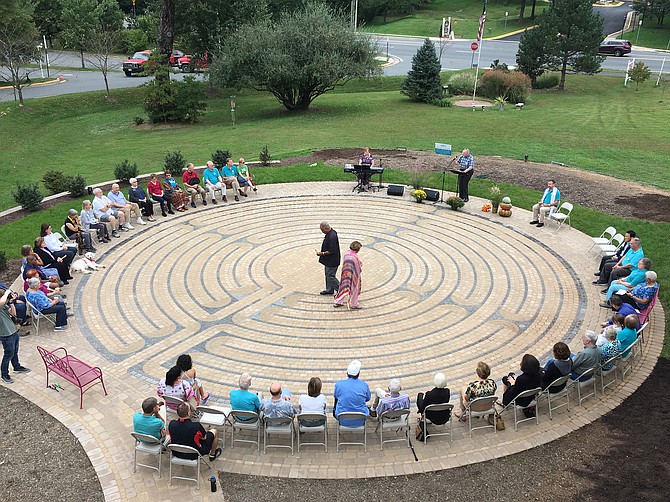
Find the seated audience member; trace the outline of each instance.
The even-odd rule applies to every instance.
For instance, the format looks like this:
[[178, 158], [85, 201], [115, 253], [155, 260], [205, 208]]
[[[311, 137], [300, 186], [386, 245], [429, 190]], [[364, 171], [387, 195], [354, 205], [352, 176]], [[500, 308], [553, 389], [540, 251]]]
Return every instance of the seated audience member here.
[[165, 178], [162, 184], [163, 188], [165, 194], [170, 197], [171, 203], [174, 208], [181, 212], [187, 211], [187, 205], [189, 202], [189, 197], [179, 186], [176, 181], [172, 176], [171, 172], [167, 171], [165, 173]]
[[26, 258], [26, 265], [24, 266], [23, 275], [24, 280], [26, 280], [30, 271], [34, 271], [37, 272], [37, 276], [43, 284], [44, 284], [48, 287], [53, 288], [60, 287], [61, 283], [57, 275], [53, 276], [48, 276], [42, 272], [41, 268], [36, 265], [37, 261], [35, 257], [31, 255]]
[[194, 163], [189, 163], [186, 170], [182, 175], [182, 179], [186, 192], [190, 195], [191, 201], [191, 207], [196, 208], [195, 199], [196, 195], [200, 195], [204, 206], [207, 205], [205, 189], [200, 185], [200, 180], [193, 164]]
[[33, 258], [31, 267], [37, 268], [41, 272], [41, 276], [43, 275], [47, 278], [53, 278], [54, 281], [59, 282], [58, 270], [54, 268], [44, 267], [44, 264], [39, 256], [34, 252], [33, 248], [29, 245], [24, 245], [21, 247], [22, 263], [22, 267], [24, 267], [24, 280], [25, 278], [25, 268], [28, 264], [28, 257], [32, 256]]
[[623, 243], [616, 251], [613, 255], [607, 255], [602, 258], [601, 261], [598, 272], [594, 273], [595, 276], [599, 278], [599, 283], [605, 283], [609, 277], [613, 266], [623, 257], [630, 247], [630, 240], [637, 236], [634, 230], [628, 230], [625, 234]]
[[459, 402], [460, 406], [459, 410], [454, 411], [454, 415], [458, 418], [464, 420], [466, 406], [468, 402], [481, 397], [486, 397], [495, 395], [497, 388], [495, 381], [489, 377], [491, 372], [489, 365], [483, 362], [479, 362], [476, 369], [478, 380], [469, 383], [466, 387], [462, 389]]
[[165, 194], [159, 181], [156, 174], [152, 174], [149, 181], [147, 186], [150, 197], [159, 203], [161, 208], [163, 218], [166, 217], [168, 213], [171, 214], [175, 214], [173, 210], [169, 195]]
[[[639, 314], [632, 305], [628, 303], [624, 303], [622, 295], [613, 295], [610, 299], [610, 307], [617, 313], [626, 316], [632, 314]], [[611, 318], [609, 322], [608, 320], [605, 324], [611, 324]]]
[[410, 409], [410, 397], [406, 394], [401, 394], [402, 387], [399, 379], [395, 378], [389, 381], [387, 391], [385, 391], [381, 388], [377, 388], [375, 392], [375, 399], [372, 407], [376, 412], [376, 416], [380, 417], [382, 413], [392, 410]]
[[638, 263], [637, 267], [626, 278], [618, 279], [610, 284], [609, 288], [603, 291], [606, 295], [606, 303], [600, 305], [604, 307], [609, 307], [608, 301], [610, 300], [611, 296], [619, 291], [625, 290], [629, 291], [638, 285], [645, 282], [645, 278], [646, 272], [650, 270], [652, 265], [651, 259], [643, 258]]
[[[437, 373], [434, 377], [434, 388], [425, 393], [419, 392], [417, 396], [417, 408], [419, 413], [422, 414], [427, 406], [435, 404], [448, 404], [450, 400], [450, 391], [447, 387], [447, 381], [444, 373]], [[433, 411], [429, 410], [426, 414], [427, 419], [434, 424], [438, 425], [442, 425], [448, 422], [451, 416], [450, 410], [444, 411]], [[423, 441], [423, 422], [419, 420], [417, 433], [416, 437], [418, 441]]]
[[50, 299], [39, 289], [41, 283], [38, 278], [33, 277], [28, 280], [29, 289], [26, 294], [27, 301], [39, 312], [43, 314], [56, 314], [56, 322], [55, 331], [65, 331], [68, 325], [67, 318], [68, 317], [66, 305], [57, 298]]
[[[370, 399], [371, 395], [369, 387], [367, 383], [359, 379], [361, 366], [360, 360], [352, 360], [347, 369], [347, 378], [336, 382], [334, 389], [334, 403], [333, 414], [337, 420], [339, 413], [356, 412], [362, 413], [369, 417], [369, 410], [366, 403]], [[343, 426], [352, 427], [358, 427], [364, 424], [364, 420], [352, 419], [345, 419], [341, 421]]]
[[538, 203], [532, 206], [533, 218], [530, 224], [534, 224], [538, 227], [543, 227], [545, 218], [556, 210], [560, 203], [561, 195], [560, 190], [555, 186], [556, 182], [553, 180], [548, 180], [547, 187]]
[[[314, 413], [325, 414], [327, 403], [326, 396], [321, 393], [322, 387], [322, 380], [318, 377], [312, 377], [309, 381], [307, 390], [307, 394], [302, 394], [299, 399], [299, 408], [301, 413]], [[301, 425], [312, 426], [316, 427], [324, 424], [326, 419], [316, 420], [301, 420]]]
[[641, 240], [637, 237], [633, 237], [630, 242], [630, 247], [621, 259], [612, 267], [611, 272], [604, 282], [600, 278], [592, 283], [597, 285], [606, 284], [609, 288], [609, 284], [617, 279], [628, 276], [632, 270], [644, 256], [644, 252], [641, 246]]
[[133, 417], [133, 432], [148, 435], [165, 442], [167, 438], [165, 427], [165, 422], [159, 413], [160, 407], [165, 403], [159, 402], [155, 397], [147, 397], [142, 404], [142, 413], [136, 412]]
[[630, 305], [639, 311], [642, 311], [646, 309], [651, 301], [657, 294], [659, 286], [657, 282], [657, 274], [653, 271], [648, 271], [645, 275], [645, 282], [638, 285], [630, 291], [622, 295], [616, 295], [621, 297], [623, 303]]
[[601, 324], [602, 330], [598, 337], [596, 344], [596, 346], [600, 347], [609, 341], [606, 336], [606, 332], [608, 328], [612, 327], [617, 334], [624, 326], [625, 316], [617, 313], [613, 315], [610, 321], [610, 324], [604, 323]]
[[245, 159], [240, 157], [238, 167], [237, 165], [238, 179], [239, 185], [244, 187], [244, 193], [246, 193], [249, 187], [253, 187], [253, 191], [257, 191], [256, 184], [254, 180], [254, 176], [250, 172], [248, 167], [245, 163]]
[[258, 394], [249, 391], [251, 384], [251, 375], [248, 373], [243, 373], [240, 377], [238, 383], [240, 389], [231, 390], [229, 396], [231, 406], [232, 410], [249, 411], [256, 413], [260, 413], [260, 400]]
[[[165, 396], [180, 399], [189, 404], [195, 410], [197, 407], [197, 401], [195, 395], [195, 391], [188, 381], [182, 379], [182, 369], [178, 366], [174, 366], [166, 372], [166, 376], [160, 380], [157, 389], [157, 394], [160, 399]], [[167, 407], [173, 410], [177, 408], [172, 404], [168, 402]]]
[[201, 379], [196, 377], [196, 371], [193, 365], [191, 356], [187, 354], [182, 354], [177, 358], [176, 365], [182, 369], [182, 379], [188, 382], [194, 389], [198, 403], [203, 405], [206, 404], [211, 394], [204, 392]]
[[636, 314], [631, 314], [625, 317], [624, 328], [617, 333], [616, 339], [620, 342], [623, 352], [622, 356], [627, 357], [630, 351], [630, 347], [637, 339], [637, 331], [639, 324], [639, 320]]
[[208, 189], [210, 198], [213, 204], [217, 203], [215, 196], [215, 190], [221, 190], [223, 202], [227, 202], [226, 190], [225, 185], [218, 169], [214, 165], [213, 161], [208, 161], [206, 169], [203, 172], [203, 178], [205, 186]]
[[69, 268], [63, 258], [56, 258], [46, 247], [46, 243], [42, 237], [38, 237], [35, 241], [34, 251], [39, 257], [46, 267], [54, 268], [58, 271], [58, 275], [66, 284], [72, 277], [69, 272]]
[[136, 178], [131, 178], [129, 181], [131, 185], [129, 189], [129, 200], [139, 206], [149, 221], [156, 221], [154, 217], [153, 202], [150, 198], [148, 198], [142, 187], [140, 187]]
[[111, 207], [115, 209], [118, 212], [123, 212], [125, 222], [124, 227], [131, 230], [135, 228], [130, 224], [131, 218], [131, 212], [136, 215], [138, 224], [142, 225], [146, 224], [141, 217], [141, 212], [138, 204], [131, 201], [127, 201], [118, 184], [114, 183], [111, 190], [109, 191], [107, 196], [111, 203]]
[[77, 253], [76, 245], [72, 247], [64, 244], [61, 240], [62, 236], [58, 233], [54, 233], [52, 230], [52, 226], [47, 223], [43, 223], [41, 226], [40, 236], [45, 240], [47, 249], [56, 257], [63, 258], [63, 261], [69, 266]]
[[281, 417], [292, 418], [296, 413], [296, 411], [292, 404], [290, 392], [287, 390], [283, 391], [280, 383], [275, 382], [271, 384], [269, 389], [271, 396], [262, 400], [260, 409], [264, 416], [271, 418], [283, 418]]
[[[11, 292], [8, 297], [8, 302], [14, 306], [15, 312], [15, 317], [20, 321], [23, 326], [31, 324], [27, 317], [27, 309], [26, 300], [25, 296], [14, 292]], [[10, 287], [1, 282], [0, 283], [0, 295], [4, 295], [4, 291], [10, 290]]]
[[[46, 285], [49, 283], [44, 283], [40, 281], [39, 290], [43, 292], [48, 298], [55, 298], [62, 299], [64, 304], [65, 302], [66, 295], [62, 294], [60, 287], [51, 288]], [[26, 272], [26, 278], [24, 281], [23, 289], [25, 293], [29, 289], [28, 280], [33, 277], [40, 278], [39, 273], [36, 269], [31, 269]]]
[[[70, 209], [64, 225], [67, 238], [71, 241], [76, 241], [81, 247], [80, 238], [86, 252], [95, 252], [96, 250], [92, 244], [92, 237], [90, 233], [86, 231], [82, 225], [81, 225], [78, 213], [75, 209]], [[81, 248], [80, 246], [80, 254], [81, 252]]]
[[617, 330], [612, 326], [610, 326], [605, 329], [605, 334], [607, 341], [600, 349], [601, 351], [600, 363], [604, 371], [608, 371], [615, 365], [614, 361], [604, 365], [605, 362], [614, 357], [620, 355], [621, 351], [621, 342], [617, 338]]
[[[543, 390], [550, 386], [556, 380], [570, 373], [572, 369], [572, 361], [569, 347], [564, 342], [557, 342], [553, 347], [553, 359], [550, 359], [545, 366], [541, 379], [541, 386]], [[566, 384], [551, 388], [551, 393], [557, 393], [564, 389]]]
[[95, 230], [98, 236], [98, 242], [101, 244], [112, 241], [106, 224], [101, 222], [96, 218], [92, 208], [92, 203], [88, 200], [84, 200], [82, 203], [82, 208], [80, 221], [84, 229], [91, 234]]
[[246, 197], [248, 195], [240, 189], [239, 183], [237, 179], [238, 173], [236, 166], [234, 166], [232, 158], [228, 158], [226, 162], [222, 169], [221, 174], [224, 184], [230, 182], [233, 190], [235, 200], [239, 202], [239, 198], [238, 194]]
[[96, 188], [93, 190], [94, 198], [92, 203], [94, 214], [102, 223], [109, 223], [112, 230], [112, 237], [120, 237], [118, 230], [120, 228], [127, 232], [130, 229], [123, 227], [125, 220], [125, 213], [116, 211], [111, 205], [111, 201], [105, 196], [100, 188]]
[[[187, 404], [183, 403], [177, 407], [177, 414], [179, 418], [171, 421], [168, 427], [170, 440], [172, 444], [188, 446], [197, 449], [200, 455], [209, 454], [209, 460], [212, 461], [221, 455], [222, 449], [217, 447], [218, 441], [218, 432], [216, 428], [206, 431], [200, 423], [191, 421], [191, 409]], [[173, 452], [174, 456], [181, 458], [193, 460], [198, 458], [195, 454], [177, 452]]]
[[[542, 379], [539, 362], [533, 355], [525, 354], [522, 358], [520, 365], [522, 374], [517, 377], [513, 372], [502, 378], [503, 388], [504, 393], [502, 400], [503, 406], [507, 406], [520, 394], [525, 391], [541, 387]], [[529, 397], [517, 400], [517, 406], [526, 407], [530, 405], [534, 398]], [[534, 410], [524, 409], [524, 413], [529, 417], [534, 416]]]
[[579, 377], [587, 371], [593, 368], [596, 368], [600, 362], [600, 350], [596, 347], [597, 335], [594, 331], [588, 330], [582, 335], [581, 339], [584, 346], [583, 350], [582, 350], [572, 357], [572, 364], [571, 379], [575, 380], [578, 379], [581, 381], [589, 380], [589, 377], [583, 380]]

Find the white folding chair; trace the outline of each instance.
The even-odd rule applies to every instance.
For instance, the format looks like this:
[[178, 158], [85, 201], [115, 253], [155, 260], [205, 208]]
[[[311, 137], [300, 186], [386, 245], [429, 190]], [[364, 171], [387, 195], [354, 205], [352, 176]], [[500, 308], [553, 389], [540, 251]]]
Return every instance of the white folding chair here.
[[228, 416], [232, 408], [207, 405], [200, 405], [196, 408], [201, 414], [199, 422], [203, 425], [208, 425], [216, 428], [221, 433], [218, 435], [218, 439], [222, 444], [223, 448], [225, 448], [225, 439], [226, 425], [228, 422]]
[[40, 312], [26, 299], [26, 309], [27, 307], [26, 317], [30, 318], [31, 322], [37, 333], [39, 333], [40, 323], [41, 319], [45, 319], [49, 322], [55, 327], [56, 325], [56, 314], [45, 314]]
[[[596, 368], [591, 368], [583, 372], [577, 379], [572, 381], [572, 385], [577, 389], [578, 394], [579, 406], [581, 406], [583, 401], [590, 397], [595, 397], [597, 391], [595, 374]], [[585, 393], [591, 386], [592, 388], [592, 392]]]
[[[649, 322], [645, 322], [638, 328], [637, 332], [637, 336], [640, 341], [640, 343], [638, 347], [640, 349], [639, 352], [641, 355], [641, 346], [644, 342], [644, 329], [648, 326]], [[651, 306], [648, 306], [647, 309], [651, 308]]]
[[[601, 383], [601, 391], [604, 396], [605, 392], [605, 389], [611, 385], [615, 385], [617, 382], [617, 373], [618, 369], [617, 367], [620, 363], [621, 359], [621, 355], [617, 355], [608, 359], [601, 364], [598, 369], [597, 374], [599, 374]], [[615, 377], [606, 384], [605, 383], [605, 378], [611, 375]]]
[[[478, 429], [493, 427], [495, 433], [497, 433], [496, 420], [497, 420], [496, 413], [495, 404], [498, 398], [495, 396], [487, 396], [485, 397], [481, 397], [467, 402], [464, 414], [465, 413], [467, 415], [470, 434], [472, 438], [472, 431]], [[472, 418], [477, 418], [486, 417], [492, 414], [494, 415], [493, 425], [488, 424], [488, 421], [485, 421], [485, 425], [472, 428]]]
[[[535, 420], [539, 425], [539, 414], [536, 407], [537, 403], [537, 397], [542, 391], [541, 387], [534, 388], [524, 391], [517, 395], [508, 405], [504, 407], [501, 413], [509, 409], [513, 409], [514, 417], [515, 431], [518, 431], [518, 424], [526, 421]], [[525, 413], [525, 410], [531, 410], [535, 407], [535, 416], [527, 417], [520, 420], [517, 417], [517, 412], [520, 411]], [[531, 398], [532, 398], [530, 403], [526, 406], [519, 405], [517, 400]]]
[[[300, 452], [300, 447], [310, 445], [320, 446], [323, 445], [327, 453], [328, 432], [327, 415], [323, 413], [302, 413], [297, 415], [298, 425], [297, 450]], [[301, 442], [301, 437], [310, 434], [323, 434], [323, 442]]]
[[[360, 412], [346, 412], [338, 414], [337, 418], [336, 449], [339, 453], [339, 445], [363, 445], [365, 453], [367, 450], [367, 439], [366, 428], [367, 414]], [[363, 442], [348, 441], [348, 442], [340, 441], [340, 435], [344, 433], [349, 434], [363, 434]], [[355, 420], [362, 424], [357, 426], [342, 425], [342, 420]]]
[[[399, 410], [388, 410], [382, 413], [378, 418], [378, 424], [377, 426], [380, 432], [380, 436], [381, 450], [383, 450], [383, 446], [385, 442], [399, 442], [406, 441], [408, 449], [410, 447], [409, 428], [409, 409], [401, 409]], [[405, 438], [399, 437], [384, 440], [383, 435], [385, 431], [389, 432], [394, 430], [397, 432], [400, 431], [405, 433]]]
[[625, 380], [626, 373], [632, 372], [633, 368], [633, 361], [635, 349], [635, 346], [639, 343], [640, 339], [638, 338], [625, 348], [622, 348], [621, 360], [619, 366], [622, 376], [622, 380]]
[[[442, 404], [432, 404], [425, 407], [422, 414], [421, 413], [420, 421], [423, 425], [424, 443], [425, 445], [429, 436], [436, 436], [449, 435], [451, 443], [453, 440], [453, 411], [454, 405], [449, 403], [444, 403]], [[428, 425], [439, 426], [426, 417], [428, 412], [448, 412], [450, 413], [450, 418], [445, 424], [441, 424], [446, 428], [448, 425], [449, 432], [436, 433], [438, 432], [429, 433]]]
[[188, 404], [181, 399], [175, 397], [167, 396], [162, 396], [161, 399], [165, 400], [166, 422], [169, 422], [170, 415], [174, 415], [174, 418], [178, 418], [177, 411], [178, 406], [182, 404]]
[[549, 219], [548, 223], [550, 223], [552, 220], [558, 222], [558, 227], [556, 231], [560, 230], [561, 226], [565, 223], [571, 227], [570, 215], [573, 209], [573, 204], [567, 202], [563, 202], [556, 211], [553, 212], [548, 215]]
[[[132, 432], [131, 435], [135, 440], [133, 473], [135, 473], [138, 465], [144, 467], [158, 471], [158, 477], [161, 477], [162, 454], [163, 448], [163, 442], [160, 440], [150, 435]], [[138, 452], [148, 455], [156, 455], [158, 458], [158, 466], [138, 463], [137, 458]]]
[[[292, 456], [293, 455], [294, 441], [294, 421], [292, 417], [271, 417], [263, 416], [264, 455], [268, 447], [281, 448], [290, 448]], [[290, 436], [290, 445], [278, 444], [268, 444], [268, 439], [270, 435], [281, 436]]]
[[610, 226], [601, 233], [599, 237], [592, 237], [593, 244], [589, 250], [590, 251], [594, 246], [599, 245], [603, 245], [610, 244], [613, 238], [617, 232], [614, 226]]
[[[167, 447], [170, 453], [169, 485], [172, 485], [172, 479], [181, 479], [196, 482], [198, 491], [200, 488], [200, 466], [201, 456], [195, 448], [185, 445], [169, 444]], [[194, 478], [179, 476], [173, 476], [172, 471], [172, 465], [177, 465], [194, 467], [196, 470], [196, 477]], [[182, 458], [175, 455], [175, 452], [186, 454], [192, 454], [197, 456], [197, 458], [191, 459]]]
[[[231, 429], [231, 448], [234, 448], [234, 443], [237, 442], [251, 443], [257, 445], [257, 450], [260, 451], [261, 427], [262, 425], [259, 414], [251, 411], [237, 410], [231, 410], [228, 416]], [[256, 440], [244, 439], [235, 439], [235, 432], [236, 430], [240, 432], [245, 431], [256, 431], [257, 436]]]
[[[547, 399], [549, 411], [550, 420], [553, 419], [552, 411], [566, 405], [569, 412], [569, 404], [569, 394], [571, 390], [567, 384], [570, 375], [568, 374], [553, 381], [538, 397], [538, 406], [539, 404], [539, 398], [544, 397]], [[555, 401], [564, 397], [566, 398], [566, 403], [554, 406], [552, 406], [552, 399]], [[566, 385], [563, 389], [552, 393], [550, 390], [561, 386]], [[535, 412], [539, 413], [539, 405]]]
[[621, 247], [625, 239], [624, 235], [618, 233], [614, 235], [610, 242], [605, 244], [598, 244], [599, 252], [602, 255], [611, 255], [615, 254], [617, 250]]

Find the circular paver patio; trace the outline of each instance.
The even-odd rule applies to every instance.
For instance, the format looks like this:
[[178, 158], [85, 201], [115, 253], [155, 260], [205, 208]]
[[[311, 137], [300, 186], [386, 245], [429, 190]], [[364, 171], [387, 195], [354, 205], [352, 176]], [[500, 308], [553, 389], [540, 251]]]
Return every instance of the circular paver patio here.
[[[363, 362], [361, 377], [373, 387], [385, 387], [390, 377], [398, 377], [414, 403], [417, 392], [431, 388], [434, 372], [444, 371], [453, 395], [473, 377], [477, 361], [488, 361], [496, 379], [515, 369], [526, 351], [545, 361], [555, 341], [566, 341], [576, 353], [580, 331], [595, 327], [608, 313], [598, 306], [598, 291], [589, 284], [595, 258], [587, 253], [589, 237], [571, 229], [529, 227], [527, 211], [515, 208], [511, 219], [481, 212], [474, 198], [463, 211], [453, 212], [441, 204], [420, 204], [382, 194], [352, 195], [348, 183], [267, 185], [241, 203], [209, 205], [134, 231], [111, 249], [101, 250], [100, 259], [108, 268], [82, 278], [75, 291], [76, 323], [66, 335], [48, 332], [21, 340], [27, 363], [38, 366], [32, 345], [55, 347], [62, 344], [78, 356], [104, 368], [109, 397], [94, 389], [85, 395], [82, 412], [72, 388], [57, 394], [44, 389], [44, 374], [37, 370], [21, 383], [24, 394], [65, 423], [80, 438], [100, 476], [108, 499], [141, 497], [147, 492], [174, 498], [193, 489], [186, 482], [170, 487], [146, 469], [132, 475], [131, 418], [145, 396], [154, 395], [156, 384], [180, 353], [190, 353], [215, 404], [224, 404], [241, 371], [253, 373], [253, 389], [266, 391], [271, 381], [279, 380], [295, 394], [304, 393], [309, 377], [320, 375], [331, 406], [334, 382], [345, 377], [347, 362], [356, 357]], [[644, 380], [660, 351], [663, 339], [663, 315], [658, 304], [636, 372], [612, 393], [589, 400], [581, 407], [561, 411], [550, 421], [545, 409], [540, 412], [540, 425], [524, 423], [516, 433], [511, 425], [503, 432], [478, 432], [471, 439], [464, 424], [455, 424], [453, 444], [445, 437], [409, 448], [397, 442], [380, 451], [378, 437], [370, 429], [368, 451], [350, 446], [335, 452], [333, 420], [328, 454], [311, 446], [292, 456], [288, 450], [269, 450], [266, 456], [250, 446], [230, 447], [230, 432], [223, 456], [213, 464], [218, 470], [280, 476], [333, 478], [396, 475], [447, 468], [510, 454], [552, 440], [587, 423], [614, 407]], [[318, 224], [325, 219], [338, 231], [342, 250], [354, 239], [363, 242], [362, 310], [333, 309], [332, 299], [317, 294], [324, 286], [323, 270], [315, 255], [323, 237]]]

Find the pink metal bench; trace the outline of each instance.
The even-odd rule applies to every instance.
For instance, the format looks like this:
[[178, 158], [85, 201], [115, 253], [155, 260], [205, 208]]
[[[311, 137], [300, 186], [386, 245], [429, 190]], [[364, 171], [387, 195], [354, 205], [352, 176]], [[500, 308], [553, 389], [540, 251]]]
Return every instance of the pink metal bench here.
[[62, 347], [50, 351], [38, 345], [37, 349], [46, 367], [46, 386], [49, 387], [49, 373], [53, 372], [76, 386], [80, 389], [80, 409], [83, 409], [83, 394], [99, 381], [102, 384], [105, 395], [108, 395], [104, 384], [102, 370], [98, 367], [94, 367], [67, 353], [66, 349]]

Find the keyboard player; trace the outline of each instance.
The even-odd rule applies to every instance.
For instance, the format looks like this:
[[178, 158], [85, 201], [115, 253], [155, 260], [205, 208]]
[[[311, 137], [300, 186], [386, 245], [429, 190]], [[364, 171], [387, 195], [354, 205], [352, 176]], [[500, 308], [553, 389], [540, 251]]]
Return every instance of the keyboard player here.
[[[370, 152], [369, 147], [365, 147], [362, 153], [359, 157], [359, 165], [366, 166], [372, 168], [374, 165], [374, 158]], [[360, 185], [365, 188], [369, 188], [370, 183], [372, 174], [369, 170], [366, 172], [362, 172], [359, 174], [360, 178]]]

